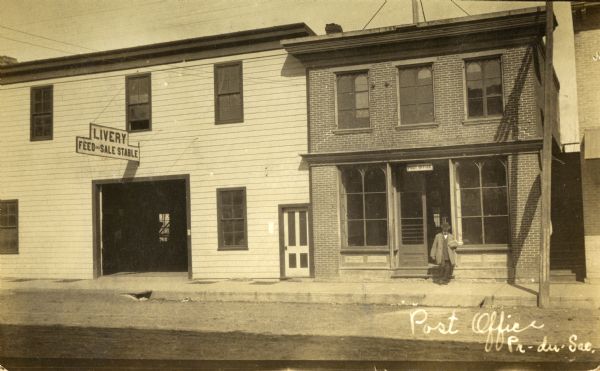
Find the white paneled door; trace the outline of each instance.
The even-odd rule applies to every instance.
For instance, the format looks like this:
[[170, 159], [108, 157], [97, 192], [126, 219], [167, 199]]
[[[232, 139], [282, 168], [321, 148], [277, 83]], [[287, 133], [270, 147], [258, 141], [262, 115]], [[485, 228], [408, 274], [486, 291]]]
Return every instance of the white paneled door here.
[[307, 208], [285, 208], [283, 211], [283, 249], [285, 264], [285, 277], [310, 277], [309, 260], [309, 245], [308, 212]]

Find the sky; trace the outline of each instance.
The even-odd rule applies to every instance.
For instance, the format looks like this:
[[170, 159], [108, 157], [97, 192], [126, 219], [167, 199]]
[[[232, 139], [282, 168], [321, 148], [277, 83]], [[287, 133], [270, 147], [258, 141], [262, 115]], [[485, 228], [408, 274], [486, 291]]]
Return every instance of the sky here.
[[[338, 23], [347, 31], [412, 23], [412, 0], [125, 0], [0, 0], [0, 55], [11, 56], [21, 62], [80, 54], [176, 40], [300, 22], [304, 22], [318, 34], [323, 34], [326, 23]], [[563, 2], [554, 4], [559, 25], [555, 33], [555, 67], [561, 83], [561, 99], [561, 114], [561, 123], [567, 125], [576, 119], [576, 91], [574, 85], [574, 68], [569, 3]], [[420, 21], [458, 17], [533, 6], [543, 6], [545, 2], [513, 1], [419, 0]]]
[[[324, 33], [324, 24], [334, 22], [340, 24], [346, 31], [362, 29], [381, 6], [385, 4], [367, 27], [371, 28], [412, 23], [411, 0], [199, 0], [0, 0], [0, 55], [8, 55], [23, 61], [56, 57], [102, 50], [108, 50], [138, 45], [273, 26], [304, 21], [318, 34]], [[513, 8], [543, 5], [539, 2], [496, 2], [455, 0], [456, 5], [450, 0], [420, 0], [422, 4], [421, 21], [424, 13], [427, 20], [465, 16], [462, 8], [470, 14], [476, 14]]]

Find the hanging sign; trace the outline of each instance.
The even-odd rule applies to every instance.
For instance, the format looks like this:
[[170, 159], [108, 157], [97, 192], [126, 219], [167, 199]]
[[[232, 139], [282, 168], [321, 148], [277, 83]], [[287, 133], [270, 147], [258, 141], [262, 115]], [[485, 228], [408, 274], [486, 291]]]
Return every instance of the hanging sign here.
[[420, 163], [418, 164], [408, 164], [406, 168], [407, 173], [408, 172], [418, 172], [429, 171], [433, 171], [433, 165], [430, 163]]
[[129, 145], [129, 133], [126, 131], [90, 123], [89, 132], [89, 138], [76, 136], [76, 152], [82, 154], [93, 155], [131, 161], [140, 163], [140, 150], [139, 145], [135, 146]]

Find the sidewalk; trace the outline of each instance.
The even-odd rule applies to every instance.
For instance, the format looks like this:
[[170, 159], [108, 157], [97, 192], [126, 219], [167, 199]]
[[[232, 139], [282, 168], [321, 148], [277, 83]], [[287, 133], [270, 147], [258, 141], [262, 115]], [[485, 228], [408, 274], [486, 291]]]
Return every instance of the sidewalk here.
[[[536, 296], [537, 284], [515, 285], [499, 282], [476, 282], [454, 281], [444, 287], [427, 280], [395, 280], [387, 282], [326, 282], [307, 279], [301, 280], [188, 280], [184, 274], [124, 274], [102, 277], [95, 280], [67, 280], [6, 278], [0, 279], [0, 291], [35, 291], [58, 290], [73, 291], [80, 290], [84, 293], [93, 293], [107, 295], [113, 295], [151, 291], [151, 299], [207, 301], [276, 302], [301, 303], [374, 304], [449, 307], [516, 306], [536, 306], [537, 300]], [[600, 308], [600, 286], [581, 283], [553, 283], [550, 290], [552, 307]]]

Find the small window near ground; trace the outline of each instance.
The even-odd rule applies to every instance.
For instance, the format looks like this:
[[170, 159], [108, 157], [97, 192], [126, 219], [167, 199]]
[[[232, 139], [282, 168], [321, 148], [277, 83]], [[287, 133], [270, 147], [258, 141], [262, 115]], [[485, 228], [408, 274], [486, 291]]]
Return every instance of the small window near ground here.
[[214, 69], [215, 109], [215, 122], [218, 124], [243, 122], [243, 86], [242, 63], [240, 62], [215, 65]]
[[468, 118], [476, 118], [503, 115], [502, 80], [501, 65], [500, 56], [489, 59], [465, 61], [466, 74], [467, 96]]
[[401, 67], [399, 70], [400, 120], [400, 125], [406, 125], [424, 123], [434, 123], [434, 117], [433, 79], [432, 65], [427, 66], [411, 67]]
[[149, 74], [143, 75], [127, 76], [126, 80], [127, 100], [127, 131], [144, 131], [151, 130], [151, 78]]
[[18, 202], [14, 199], [9, 201], [0, 201], [0, 254], [18, 254]]
[[246, 192], [245, 188], [237, 188], [233, 189], [217, 189], [218, 226], [219, 250], [228, 250], [247, 249], [247, 230], [246, 207]]
[[353, 73], [337, 74], [337, 123], [339, 129], [347, 129], [368, 128], [370, 124], [369, 99], [369, 85], [367, 72], [357, 72]]
[[170, 235], [170, 228], [171, 224], [170, 217], [170, 213], [160, 213], [159, 216], [159, 241], [163, 243], [167, 243], [169, 241]]
[[53, 86], [46, 86], [44, 87], [35, 87], [31, 88], [31, 107], [30, 130], [30, 141], [52, 140], [53, 136]]

